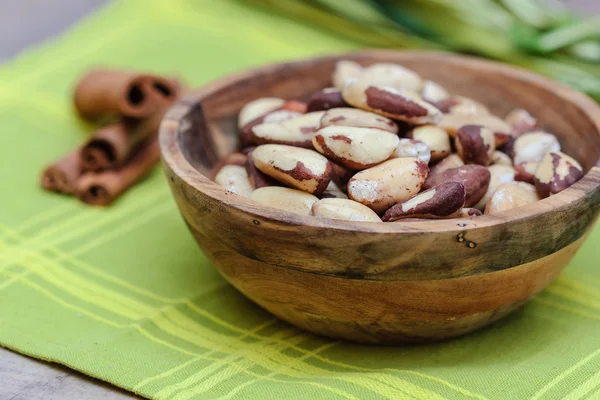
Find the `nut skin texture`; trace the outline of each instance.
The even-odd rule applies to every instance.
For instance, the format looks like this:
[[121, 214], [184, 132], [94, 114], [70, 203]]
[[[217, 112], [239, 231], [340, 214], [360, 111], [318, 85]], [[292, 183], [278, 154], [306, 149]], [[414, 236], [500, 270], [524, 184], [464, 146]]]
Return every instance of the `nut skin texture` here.
[[486, 166], [491, 163], [493, 154], [495, 150], [495, 138], [493, 133], [488, 129], [482, 126], [476, 125], [465, 125], [456, 132], [455, 141], [455, 146], [459, 155], [466, 164], [477, 164]]
[[511, 127], [516, 137], [528, 132], [538, 130], [538, 125], [537, 121], [528, 111], [523, 109], [518, 108], [512, 110], [504, 119], [507, 124]]
[[273, 122], [266, 122], [253, 126], [251, 130], [251, 141], [255, 144], [282, 144], [312, 149], [312, 135], [317, 129], [321, 119], [324, 114], [324, 110], [301, 115], [295, 118]]
[[296, 111], [278, 109], [257, 118], [248, 123], [239, 130], [239, 134], [240, 140], [243, 146], [253, 145], [257, 144], [253, 136], [253, 127], [266, 123], [276, 123], [300, 117], [303, 114]]
[[478, 209], [474, 208], [463, 208], [460, 213], [459, 217], [466, 218], [480, 216], [484, 214]]
[[254, 190], [250, 196], [250, 199], [267, 206], [291, 212], [302, 215], [310, 215], [312, 206], [319, 199], [311, 194], [299, 190], [283, 187], [275, 187], [265, 187]]
[[214, 181], [227, 190], [244, 197], [250, 197], [253, 190], [245, 168], [238, 165], [224, 165], [217, 174]]
[[479, 202], [474, 207], [478, 209], [483, 210], [496, 189], [498, 187], [503, 184], [515, 181], [516, 172], [514, 168], [510, 166], [498, 165], [493, 165], [488, 168], [491, 176], [489, 185], [487, 190], [485, 194]]
[[430, 172], [429, 175], [430, 177], [450, 169], [457, 168], [465, 165], [464, 161], [460, 157], [458, 154], [451, 154], [441, 160], [436, 164], [430, 168]]
[[499, 186], [495, 191], [485, 207], [485, 214], [493, 214], [519, 207], [538, 201], [539, 197], [534, 186], [524, 182], [510, 182]]
[[253, 148], [248, 154], [245, 164], [246, 171], [252, 186], [255, 189], [268, 186], [281, 186], [280, 182], [263, 173], [257, 169], [252, 159]]
[[450, 97], [448, 91], [443, 87], [435, 82], [429, 80], [425, 80], [421, 92], [421, 97], [426, 101], [434, 105]]
[[336, 63], [332, 76], [332, 80], [334, 87], [339, 89], [343, 89], [346, 83], [350, 79], [357, 78], [362, 73], [363, 69], [361, 65], [356, 62], [347, 60], [341, 60]]
[[278, 98], [259, 98], [248, 103], [241, 109], [238, 118], [238, 128], [241, 129], [249, 123], [269, 113], [279, 109], [285, 104], [285, 100]]
[[533, 184], [535, 183], [535, 179], [534, 175], [538, 165], [538, 163], [532, 162], [524, 162], [515, 165], [515, 181], [520, 181], [528, 183]]
[[448, 182], [435, 187], [420, 193], [410, 199], [395, 205], [386, 211], [382, 218], [383, 222], [391, 222], [406, 218], [421, 218], [432, 219], [453, 218], [459, 216], [464, 205], [465, 201], [465, 188], [461, 183], [455, 182]]
[[540, 162], [546, 154], [551, 151], [555, 152], [560, 151], [561, 147], [556, 137], [552, 134], [541, 131], [537, 131], [533, 132], [525, 133], [515, 139], [513, 146], [514, 162], [518, 164], [524, 162]]
[[462, 126], [469, 125], [478, 125], [486, 127], [494, 133], [497, 148], [509, 141], [513, 136], [512, 128], [501, 119], [493, 115], [481, 114], [474, 115], [454, 114], [444, 114], [438, 126], [443, 129], [452, 137], [454, 137], [456, 133]]
[[400, 140], [398, 145], [392, 154], [391, 158], [411, 157], [416, 158], [423, 162], [427, 164], [431, 161], [431, 152], [429, 148], [425, 143], [418, 140], [404, 138]]
[[350, 179], [347, 190], [349, 198], [367, 206], [376, 212], [381, 213], [394, 204], [407, 199], [418, 194], [427, 178], [428, 172], [427, 164], [414, 158], [406, 158], [398, 158], [389, 160], [371, 168], [359, 172]]
[[313, 145], [316, 150], [333, 161], [345, 167], [358, 170], [365, 169], [378, 164], [388, 159], [392, 154], [396, 148], [400, 140], [397, 135], [379, 129], [342, 126], [328, 126], [317, 131], [313, 137]]
[[340, 198], [325, 198], [313, 203], [311, 215], [325, 218], [350, 221], [373, 222], [381, 222], [381, 220], [377, 214], [369, 208], [361, 204], [351, 200]]
[[320, 129], [329, 126], [343, 126], [369, 128], [375, 128], [397, 134], [399, 129], [396, 123], [390, 119], [374, 113], [354, 108], [349, 108], [345, 107], [328, 110], [321, 119], [320, 124]]
[[583, 175], [583, 170], [580, 164], [573, 158], [561, 152], [548, 152], [537, 166], [534, 176], [535, 186], [541, 198], [544, 198], [562, 191], [578, 181]]
[[503, 165], [512, 166], [513, 162], [511, 158], [506, 154], [500, 151], [497, 150], [493, 152], [491, 163], [493, 165]]
[[232, 152], [227, 155], [220, 160], [215, 165], [212, 169], [209, 178], [213, 181], [215, 181], [216, 176], [221, 169], [226, 165], [233, 165], [244, 166], [247, 159], [247, 155], [239, 152]]
[[430, 158], [431, 162], [439, 161], [451, 153], [451, 146], [449, 136], [444, 130], [432, 125], [424, 125], [413, 129], [407, 136], [412, 139], [425, 143], [430, 150]]
[[470, 115], [486, 115], [490, 114], [489, 109], [481, 103], [469, 98], [461, 96], [451, 96], [434, 104], [444, 113], [447, 114]]
[[447, 182], [457, 182], [462, 183], [465, 189], [465, 203], [464, 207], [471, 207], [478, 203], [485, 194], [490, 183], [491, 175], [488, 168], [475, 164], [471, 164], [456, 168], [447, 170], [443, 172], [430, 176], [424, 184], [423, 189], [429, 189]]
[[336, 88], [325, 88], [313, 94], [310, 99], [307, 105], [307, 112], [322, 111], [332, 109], [334, 108], [347, 107], [347, 105], [343, 99], [340, 89]]
[[417, 95], [413, 93], [405, 91], [400, 91], [394, 88], [386, 86], [379, 86], [360, 80], [351, 80], [343, 89], [342, 94], [345, 101], [349, 104], [360, 109], [374, 112], [387, 117], [415, 124], [437, 123], [441, 119], [442, 113], [436, 108], [423, 100]]
[[287, 185], [312, 194], [321, 194], [327, 187], [331, 179], [332, 171], [332, 166], [330, 162], [320, 154], [312, 150], [283, 145], [273, 144], [259, 146], [252, 152], [252, 159], [256, 167], [265, 174]]

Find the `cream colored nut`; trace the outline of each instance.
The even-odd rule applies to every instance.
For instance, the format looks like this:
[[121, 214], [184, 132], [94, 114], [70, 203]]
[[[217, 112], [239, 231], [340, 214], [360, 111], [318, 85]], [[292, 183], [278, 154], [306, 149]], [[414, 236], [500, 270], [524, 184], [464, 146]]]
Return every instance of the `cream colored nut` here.
[[583, 175], [583, 170], [580, 164], [573, 158], [561, 152], [552, 151], [546, 154], [536, 169], [534, 176], [535, 185], [540, 196], [544, 198], [552, 194], [556, 194], [567, 188], [579, 180]]
[[469, 125], [478, 125], [483, 126], [491, 130], [494, 134], [496, 141], [496, 149], [512, 138], [513, 134], [511, 127], [498, 117], [491, 115], [474, 115], [452, 114], [444, 114], [438, 126], [445, 130], [452, 137], [454, 137], [456, 133], [462, 126]]
[[561, 147], [555, 136], [549, 133], [541, 131], [536, 131], [523, 134], [516, 138], [513, 145], [514, 162], [517, 164], [524, 162], [540, 162], [546, 153], [552, 151], [556, 152], [560, 151]]
[[278, 109], [285, 104], [285, 100], [278, 98], [260, 98], [247, 103], [240, 111], [238, 121], [238, 128], [241, 128], [252, 121], [269, 113]]
[[252, 128], [252, 132], [253, 142], [257, 144], [284, 144], [307, 148], [312, 148], [312, 135], [317, 129], [321, 119], [325, 111], [307, 113], [292, 119], [282, 121], [261, 123]]
[[350, 198], [371, 208], [376, 212], [383, 212], [392, 205], [407, 199], [417, 194], [421, 189], [424, 183], [427, 178], [428, 170], [427, 164], [414, 158], [398, 158], [386, 161], [374, 167], [359, 172], [352, 177], [348, 183], [348, 194]]
[[[256, 144], [253, 132], [253, 128], [258, 125], [265, 123], [276, 123], [296, 118], [304, 115], [301, 112], [279, 108], [255, 119], [248, 123], [240, 129], [239, 134], [243, 146]], [[295, 102], [287, 102], [282, 107], [289, 103], [295, 104]]]
[[333, 198], [348, 199], [348, 197], [344, 191], [332, 180], [331, 180], [329, 184], [325, 190], [320, 196], [321, 199], [329, 198]]
[[365, 68], [357, 78], [376, 85], [390, 87], [402, 91], [406, 90], [417, 93], [421, 91], [424, 83], [422, 78], [415, 72], [407, 68], [397, 64], [389, 63], [377, 63]]
[[515, 165], [514, 167], [516, 172], [515, 177], [515, 181], [521, 181], [529, 183], [534, 185], [534, 177], [536, 169], [537, 169], [538, 163], [534, 162], [524, 162]]
[[279, 186], [282, 184], [280, 182], [263, 173], [255, 167], [252, 157], [253, 150], [249, 150], [245, 165], [244, 165], [253, 189], [257, 189], [262, 187], [271, 186]]
[[212, 181], [215, 181], [216, 176], [221, 169], [226, 165], [233, 165], [244, 166], [247, 159], [247, 155], [236, 151], [231, 153], [230, 153], [218, 161], [216, 165], [212, 169], [209, 176]]
[[224, 165], [216, 175], [215, 182], [227, 190], [244, 197], [250, 197], [253, 190], [252, 186], [245, 168], [243, 166], [235, 165]]
[[407, 136], [411, 138], [425, 143], [430, 150], [431, 155], [430, 157], [432, 162], [438, 161], [446, 157], [451, 151], [451, 146], [448, 134], [442, 129], [436, 126], [430, 125], [424, 125], [413, 129]]
[[340, 88], [332, 87], [334, 88], [326, 88], [319, 91], [313, 94], [310, 99], [307, 106], [307, 112], [321, 111], [326, 110], [342, 107], [347, 107], [347, 105], [343, 99]]
[[352, 80], [346, 85], [342, 91], [343, 98], [349, 104], [358, 108], [410, 123], [417, 124], [437, 123], [441, 119], [442, 114], [437, 108], [421, 99], [420, 96], [408, 91], [400, 91], [391, 87], [372, 84], [364, 80]]
[[486, 115], [490, 114], [489, 109], [485, 105], [467, 97], [459, 96], [452, 96], [434, 104], [443, 112], [447, 114], [468, 115]]
[[539, 197], [534, 186], [524, 182], [510, 182], [501, 185], [496, 189], [485, 207], [485, 214], [493, 214], [519, 207], [538, 201]]
[[464, 218], [480, 216], [484, 214], [478, 209], [474, 208], [464, 208], [461, 210], [460, 217]]
[[298, 190], [289, 188], [272, 186], [255, 189], [250, 196], [250, 199], [267, 206], [303, 215], [310, 215], [312, 206], [319, 199], [311, 194]]
[[450, 96], [446, 89], [440, 85], [435, 82], [429, 80], [425, 80], [423, 86], [421, 93], [421, 97], [426, 101], [435, 104], [444, 100], [450, 97]]
[[452, 218], [456, 217], [460, 214], [465, 202], [465, 188], [461, 183], [455, 182], [448, 182], [435, 187], [418, 194], [410, 199], [397, 204], [388, 209], [382, 218], [383, 222], [391, 222], [406, 218], [424, 218], [431, 219]]
[[429, 176], [422, 188], [426, 190], [440, 185], [447, 182], [457, 182], [462, 183], [465, 188], [465, 207], [471, 207], [478, 203], [485, 194], [489, 185], [491, 177], [490, 171], [485, 167], [475, 164], [471, 164], [449, 170]]
[[517, 108], [513, 110], [505, 117], [505, 121], [512, 129], [516, 137], [525, 133], [537, 130], [538, 126], [537, 121], [527, 110]]
[[365, 169], [380, 163], [388, 159], [396, 148], [400, 140], [397, 135], [383, 130], [370, 128], [362, 128], [343, 126], [328, 126], [317, 131], [313, 137], [313, 145], [316, 150], [338, 164], [353, 169]]
[[490, 182], [487, 190], [485, 194], [479, 202], [474, 207], [483, 210], [496, 189], [498, 187], [503, 184], [515, 181], [515, 177], [516, 173], [515, 169], [511, 166], [499, 165], [491, 165], [488, 169], [490, 173]]
[[347, 60], [337, 61], [332, 77], [332, 81], [335, 87], [339, 89], [343, 88], [349, 79], [356, 78], [360, 75], [363, 70], [362, 66], [356, 62]]
[[325, 112], [320, 122], [320, 128], [333, 125], [338, 126], [344, 126], [368, 128], [375, 128], [387, 131], [396, 134], [398, 131], [398, 127], [396, 123], [390, 119], [374, 113], [354, 108], [335, 108]]
[[428, 146], [422, 141], [413, 139], [404, 138], [400, 139], [399, 143], [396, 148], [392, 154], [391, 158], [411, 157], [416, 158], [421, 161], [427, 164], [430, 162], [431, 156], [431, 152]]
[[483, 126], [475, 125], [465, 125], [458, 130], [455, 137], [455, 146], [459, 155], [466, 164], [477, 164], [485, 166], [490, 165], [495, 149], [495, 138], [493, 132]]
[[506, 154], [500, 151], [497, 150], [493, 152], [491, 163], [493, 165], [505, 165], [512, 166], [513, 162], [511, 158]]
[[465, 165], [464, 161], [460, 157], [458, 154], [451, 154], [446, 157], [430, 168], [430, 172], [429, 175], [430, 177], [439, 173], [441, 173], [447, 170], [460, 167]]
[[314, 194], [320, 194], [326, 189], [331, 179], [332, 171], [332, 164], [324, 157], [315, 151], [291, 146], [272, 144], [258, 146], [252, 153], [252, 159], [256, 167], [262, 172], [292, 187]]
[[340, 220], [370, 222], [381, 222], [381, 220], [377, 214], [369, 208], [352, 200], [340, 198], [325, 198], [314, 203], [312, 207], [312, 215], [314, 216]]

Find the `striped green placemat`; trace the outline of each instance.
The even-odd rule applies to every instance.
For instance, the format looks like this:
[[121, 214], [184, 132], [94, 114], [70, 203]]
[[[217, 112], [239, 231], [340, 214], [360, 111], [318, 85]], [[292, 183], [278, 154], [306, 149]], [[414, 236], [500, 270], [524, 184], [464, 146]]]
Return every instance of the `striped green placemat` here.
[[124, 0], [113, 3], [54, 42], [20, 56], [0, 69], [0, 175], [0, 344], [23, 353], [65, 365], [147, 397], [185, 399], [572, 399], [600, 397], [600, 315], [599, 230], [594, 231], [576, 258], [557, 282], [521, 311], [483, 331], [456, 340], [430, 345], [392, 348], [347, 344], [311, 336], [279, 321], [244, 299], [215, 272], [192, 240], [175, 207], [159, 169], [109, 209], [86, 208], [74, 200], [43, 192], [37, 185], [40, 168], [82, 141], [91, 128], [73, 116], [70, 91], [78, 76], [91, 65], [105, 64], [166, 73], [176, 72], [196, 86], [230, 72], [273, 61], [356, 48], [351, 43], [306, 26], [253, 9], [233, 0]]

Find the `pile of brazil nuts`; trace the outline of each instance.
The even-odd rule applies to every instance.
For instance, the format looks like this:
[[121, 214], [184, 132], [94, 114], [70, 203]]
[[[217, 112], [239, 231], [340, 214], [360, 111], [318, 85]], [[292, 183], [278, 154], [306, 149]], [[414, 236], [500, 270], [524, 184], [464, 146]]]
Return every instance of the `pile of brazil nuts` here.
[[239, 115], [238, 127], [242, 149], [223, 158], [212, 171], [212, 179], [227, 190], [268, 206], [301, 214], [349, 221], [391, 222], [409, 218], [432, 219], [473, 217], [484, 214], [492, 214], [522, 206], [560, 192], [582, 177], [583, 169], [575, 159], [561, 152], [560, 143], [554, 135], [541, 129], [534, 117], [525, 109], [515, 109], [502, 119], [492, 114], [486, 106], [470, 98], [450, 94], [441, 86], [400, 65], [384, 63], [363, 67], [354, 61], [341, 61], [336, 64], [332, 79], [334, 87], [325, 88], [313, 94], [308, 103], [277, 98], [259, 98], [245, 105]]

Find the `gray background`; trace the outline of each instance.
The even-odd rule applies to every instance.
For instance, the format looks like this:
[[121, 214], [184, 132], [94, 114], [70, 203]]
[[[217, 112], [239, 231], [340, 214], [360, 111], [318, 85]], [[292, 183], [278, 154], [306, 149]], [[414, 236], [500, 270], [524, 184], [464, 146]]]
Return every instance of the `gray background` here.
[[[130, 394], [61, 366], [41, 362], [0, 348], [0, 399], [21, 400], [41, 400], [56, 399], [119, 400], [133, 398]], [[6, 61], [29, 46], [57, 35], [66, 30], [75, 22], [93, 10], [107, 3], [109, 0], [0, 0], [0, 61]], [[600, 0], [563, 0], [580, 13], [589, 15], [600, 14]]]

